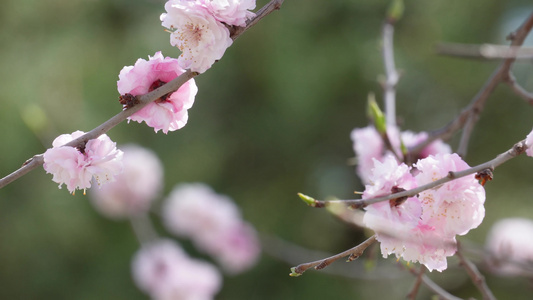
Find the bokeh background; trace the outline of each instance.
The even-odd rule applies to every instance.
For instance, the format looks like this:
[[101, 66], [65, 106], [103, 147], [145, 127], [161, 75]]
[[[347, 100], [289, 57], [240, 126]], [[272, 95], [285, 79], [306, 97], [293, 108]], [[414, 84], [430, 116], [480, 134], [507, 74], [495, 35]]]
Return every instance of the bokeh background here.
[[[179, 182], [205, 182], [221, 193], [232, 197], [241, 208], [245, 219], [252, 223], [265, 239], [265, 251], [257, 266], [245, 274], [224, 278], [224, 286], [216, 299], [403, 299], [414, 279], [397, 268], [394, 258], [378, 262], [379, 268], [364, 272], [364, 259], [348, 264], [341, 262], [335, 264], [336, 275], [311, 270], [297, 279], [288, 276], [290, 266], [348, 249], [364, 240], [368, 233], [342, 223], [324, 211], [307, 207], [296, 196], [297, 191], [318, 197], [353, 198], [353, 191], [363, 189], [348, 161], [354, 156], [349, 136], [351, 129], [368, 125], [365, 113], [367, 93], [375, 92], [379, 100], [383, 94], [377, 81], [383, 70], [380, 49], [380, 30], [389, 0], [336, 0], [320, 1], [286, 0], [281, 10], [272, 14], [238, 39], [214, 67], [196, 79], [199, 91], [186, 128], [165, 135], [139, 123], [121, 124], [107, 134], [119, 144], [135, 143], [156, 151], [165, 166], [165, 190], [161, 200]], [[43, 153], [57, 135], [78, 130], [88, 131], [120, 111], [116, 83], [120, 69], [160, 50], [167, 56], [178, 56], [159, 20], [165, 1], [145, 0], [4, 0], [0, 2], [0, 176], [8, 175], [34, 154]], [[0, 190], [0, 299], [147, 299], [132, 283], [129, 262], [139, 246], [128, 222], [111, 221], [97, 214], [82, 192], [70, 195], [64, 187], [61, 191], [41, 167]], [[507, 0], [431, 1], [407, 0], [404, 18], [396, 25], [395, 46], [396, 64], [403, 73], [398, 88], [398, 116], [403, 129], [419, 131], [441, 128], [469, 103], [499, 62], [451, 58], [435, 55], [435, 45], [440, 42], [473, 43], [505, 43], [505, 38], [533, 9], [530, 0]], [[526, 136], [533, 126], [533, 109], [504, 86], [500, 86], [490, 98], [475, 131], [466, 160], [471, 166], [489, 160]], [[460, 240], [481, 246], [491, 225], [501, 218], [517, 216], [532, 218], [532, 161], [525, 156], [514, 159], [496, 170], [494, 180], [488, 184], [485, 222]], [[459, 297], [481, 297], [453, 258], [448, 271], [430, 274], [433, 279]], [[497, 297], [508, 299], [531, 299], [532, 287], [523, 279], [486, 276]], [[522, 61], [513, 67], [521, 84], [533, 91], [532, 61]], [[163, 236], [167, 235], [154, 214], [153, 219]], [[303, 248], [280, 246], [280, 239]], [[428, 297], [427, 288], [421, 288], [420, 300]], [[268, 1], [258, 0], [258, 8]], [[449, 142], [457, 146], [457, 136]], [[191, 255], [201, 256], [190, 247]], [[376, 257], [375, 249], [368, 252]]]

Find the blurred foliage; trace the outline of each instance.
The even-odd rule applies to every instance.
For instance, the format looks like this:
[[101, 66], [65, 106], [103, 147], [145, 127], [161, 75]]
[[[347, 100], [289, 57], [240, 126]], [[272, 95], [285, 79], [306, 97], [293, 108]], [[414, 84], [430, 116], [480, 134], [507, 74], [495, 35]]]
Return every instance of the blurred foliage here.
[[[368, 92], [374, 92], [379, 100], [382, 92], [377, 80], [383, 69], [380, 51], [380, 31], [390, 0], [336, 0], [322, 1], [286, 0], [281, 10], [273, 13], [236, 41], [219, 63], [197, 79], [199, 91], [186, 128], [164, 135], [138, 123], [121, 124], [107, 134], [119, 144], [136, 143], [156, 151], [165, 165], [165, 195], [176, 183], [202, 181], [212, 186], [217, 192], [229, 195], [241, 206], [244, 217], [266, 236], [275, 236], [306, 248], [336, 253], [363, 241], [366, 232], [342, 224], [325, 211], [306, 207], [295, 194], [300, 191], [318, 198], [333, 196], [347, 198], [363, 188], [346, 160], [354, 156], [349, 135], [352, 128], [366, 126], [365, 106]], [[169, 45], [169, 35], [160, 25], [159, 16], [164, 10], [162, 0], [25, 0], [4, 0], [0, 2], [0, 101], [1, 177], [13, 171], [34, 154], [43, 153], [57, 135], [78, 130], [88, 131], [120, 111], [116, 81], [122, 67], [161, 50], [164, 55], [177, 57], [178, 51]], [[83, 192], [73, 196], [50, 180], [51, 176], [39, 168], [0, 191], [0, 299], [146, 299], [131, 281], [130, 259], [139, 246], [127, 222], [112, 222], [95, 213]], [[433, 47], [440, 42], [475, 43], [505, 43], [505, 36], [533, 10], [530, 0], [429, 1], [405, 1], [405, 12], [395, 29], [395, 61], [402, 74], [398, 89], [398, 116], [403, 128], [417, 131], [441, 128], [471, 100], [498, 63], [436, 56]], [[403, 299], [414, 280], [408, 275], [385, 279], [367, 279], [358, 262], [338, 266], [345, 272], [352, 270], [359, 280], [310, 271], [297, 279], [288, 276], [290, 266], [265, 253], [257, 267], [245, 274], [226, 278], [218, 299]], [[491, 97], [474, 132], [467, 160], [471, 166], [492, 158], [523, 138], [531, 129], [532, 109], [502, 85]], [[514, 216], [533, 217], [529, 204], [533, 190], [530, 160], [522, 156], [496, 169], [494, 181], [487, 183], [487, 213], [485, 223], [462, 239], [481, 244], [491, 224], [500, 218]], [[449, 270], [430, 276], [459, 297], [480, 296], [452, 257]], [[526, 281], [487, 276], [496, 296], [517, 299], [531, 299]], [[514, 67], [520, 82], [532, 91], [531, 62], [520, 62]], [[293, 253], [297, 264], [310, 258]], [[392, 258], [379, 264], [396, 268]], [[428, 297], [429, 292], [423, 287], [420, 298]], [[268, 1], [260, 0], [258, 8]]]

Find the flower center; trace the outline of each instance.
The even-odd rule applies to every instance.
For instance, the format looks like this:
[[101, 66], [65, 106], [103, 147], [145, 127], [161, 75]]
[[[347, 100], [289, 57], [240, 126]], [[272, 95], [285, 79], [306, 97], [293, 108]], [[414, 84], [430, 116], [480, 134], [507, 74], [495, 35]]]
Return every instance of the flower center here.
[[203, 33], [206, 28], [206, 24], [196, 24], [189, 22], [177, 30], [178, 38], [180, 42], [177, 46], [183, 52], [191, 52], [198, 47], [199, 44], [202, 39]]
[[[167, 83], [159, 79], [155, 81], [150, 85], [148, 92], [150, 92], [166, 84]], [[166, 102], [171, 93], [168, 93], [155, 100], [157, 102]]]

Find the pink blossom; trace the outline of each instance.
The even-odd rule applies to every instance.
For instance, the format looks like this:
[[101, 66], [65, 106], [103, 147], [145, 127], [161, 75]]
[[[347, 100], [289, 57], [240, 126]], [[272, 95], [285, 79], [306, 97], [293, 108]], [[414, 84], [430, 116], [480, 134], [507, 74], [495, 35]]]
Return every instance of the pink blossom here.
[[108, 217], [115, 219], [123, 218], [148, 211], [151, 203], [161, 191], [163, 179], [163, 167], [156, 154], [149, 150], [135, 145], [129, 145], [122, 147], [124, 153], [123, 158], [124, 169], [123, 173], [118, 176], [115, 181], [105, 185], [100, 188], [95, 190], [90, 194], [92, 202], [98, 211]]
[[69, 192], [74, 193], [75, 189], [86, 189], [91, 187], [91, 181], [93, 177], [99, 185], [113, 181], [116, 175], [122, 172], [122, 151], [116, 149], [116, 144], [110, 140], [108, 136], [104, 134], [95, 139], [88, 141], [83, 149], [79, 149], [72, 147], [63, 145], [81, 136], [86, 133], [81, 131], [77, 131], [71, 134], [65, 134], [61, 135], [52, 142], [53, 148], [47, 150], [44, 154], [44, 168], [47, 173], [53, 174], [53, 181], [59, 184], [60, 189], [62, 184], [66, 184]]
[[368, 126], [363, 128], [355, 128], [351, 133], [351, 138], [353, 142], [354, 151], [357, 158], [357, 174], [361, 179], [363, 183], [367, 183], [372, 169], [374, 165], [374, 159], [381, 161], [383, 154], [383, 142], [379, 134], [373, 126]]
[[[460, 178], [432, 189], [420, 192], [418, 196], [405, 199], [394, 199], [369, 205], [363, 219], [365, 225], [376, 232], [377, 238], [381, 245], [381, 252], [384, 257], [393, 254], [407, 261], [419, 262], [425, 265], [430, 271], [434, 269], [440, 271], [446, 269], [447, 265], [446, 257], [453, 255], [456, 250], [455, 235], [465, 235], [469, 230], [478, 227], [484, 216], [484, 207], [485, 193], [483, 188], [472, 175]], [[415, 165], [417, 169], [416, 176], [412, 176], [407, 166], [403, 163], [399, 165], [391, 155], [385, 156], [382, 162], [374, 159], [374, 167], [369, 176], [370, 184], [366, 185], [362, 198], [367, 199], [409, 189], [426, 184], [444, 177], [451, 171], [460, 171], [470, 167], [456, 154], [437, 154], [418, 161]]]
[[527, 147], [526, 151], [526, 155], [533, 157], [533, 131], [531, 131], [527, 136], [525, 142]]
[[488, 234], [485, 247], [489, 255], [487, 260], [487, 264], [492, 271], [497, 274], [507, 276], [517, 276], [529, 274], [530, 277], [533, 272], [533, 220], [521, 218], [511, 218], [501, 220], [494, 224]]
[[201, 5], [197, 1], [177, 0], [168, 0], [165, 5], [166, 13], [161, 14], [162, 25], [172, 31], [170, 39], [171, 45], [179, 48], [182, 53], [178, 59], [179, 64], [182, 68], [197, 72], [202, 73], [211, 67], [213, 63], [221, 58], [233, 41], [230, 36], [228, 28], [223, 24], [216, 20], [207, 8]]
[[[373, 126], [368, 126], [364, 128], [355, 128], [350, 135], [353, 142], [353, 146], [357, 159], [357, 174], [361, 179], [363, 183], [368, 184], [369, 176], [374, 165], [374, 158], [378, 161], [383, 161], [384, 156], [391, 152], [387, 150], [381, 136]], [[396, 154], [402, 158], [401, 144], [408, 148], [415, 146], [428, 138], [428, 134], [425, 132], [416, 133], [409, 131], [400, 132], [398, 128], [390, 125], [387, 129], [387, 135]], [[419, 152], [418, 159], [424, 158], [430, 155], [451, 153], [451, 147], [438, 139], [433, 142]]]
[[[194, 79], [190, 79], [175, 92], [166, 95], [148, 104], [139, 111], [133, 114], [129, 119], [140, 123], [144, 121], [149, 126], [154, 128], [155, 132], [161, 130], [166, 133], [180, 129], [187, 123], [188, 117], [187, 110], [191, 108], [194, 102], [195, 96], [198, 90], [196, 85]], [[178, 60], [168, 57], [164, 58], [161, 52], [156, 52], [154, 56], [147, 61], [143, 59], [138, 59], [134, 66], [126, 66], [121, 70], [117, 84], [118, 90], [121, 95], [130, 94], [134, 96], [145, 94], [155, 89], [181, 75], [184, 71], [179, 65]]]
[[181, 184], [174, 189], [163, 206], [163, 220], [166, 227], [169, 231], [180, 236], [190, 238], [200, 250], [214, 257], [228, 273], [239, 273], [251, 267], [256, 261], [260, 251], [259, 243], [255, 232], [251, 226], [243, 222], [238, 208], [228, 197], [217, 194], [205, 184]]
[[[420, 151], [417, 158], [422, 159], [428, 157], [429, 155], [446, 154], [452, 153], [451, 147], [440, 139], [438, 139], [428, 145]], [[428, 138], [427, 132], [421, 132], [417, 133], [410, 131], [403, 131], [401, 134], [402, 141], [407, 148], [415, 146], [424, 141]]]
[[206, 7], [209, 12], [214, 16], [217, 21], [225, 23], [229, 25], [241, 26], [245, 26], [247, 20], [255, 16], [255, 14], [249, 10], [253, 10], [256, 6], [255, 0], [199, 0], [199, 3]]
[[[366, 212], [363, 219], [364, 225], [375, 231], [384, 257], [394, 253], [400, 256], [404, 248], [404, 244], [402, 239], [398, 237], [400, 231], [406, 234], [418, 225], [422, 211], [420, 203], [416, 197], [409, 197], [411, 198], [393, 200], [375, 203], [366, 207]], [[393, 156], [389, 155], [385, 157], [383, 162], [374, 159], [374, 167], [369, 177], [370, 184], [366, 184], [362, 199], [367, 199], [387, 195], [394, 192], [411, 189], [416, 187], [416, 183], [410, 172], [410, 168], [403, 163], [399, 165]]]
[[154, 299], [167, 300], [177, 299], [188, 300], [201, 300], [214, 299], [214, 295], [220, 290], [222, 279], [216, 268], [205, 262], [189, 258], [185, 252], [174, 242], [170, 240], [160, 240], [151, 244], [143, 246], [136, 254], [132, 263], [132, 272], [135, 283], [142, 290], [148, 294]]
[[[485, 214], [484, 206], [485, 194], [483, 187], [479, 184], [474, 175], [469, 175], [444, 184], [444, 185], [418, 193], [423, 206], [422, 223], [437, 228], [443, 236], [450, 237], [457, 235], [464, 235], [471, 229], [477, 228], [481, 223]], [[446, 176], [451, 171], [461, 171], [469, 168], [468, 164], [461, 159], [456, 153], [452, 154], [442, 154], [428, 157], [418, 161], [415, 165], [419, 172], [416, 176], [418, 185], [423, 185], [437, 180]]]
[[434, 227], [427, 226], [427, 225], [420, 224], [415, 229], [410, 232], [408, 236], [403, 239], [404, 243], [404, 248], [401, 257], [406, 261], [418, 262], [426, 266], [429, 271], [436, 270], [441, 272], [447, 268], [447, 257], [454, 255], [457, 249], [455, 237], [444, 237], [437, 232]]

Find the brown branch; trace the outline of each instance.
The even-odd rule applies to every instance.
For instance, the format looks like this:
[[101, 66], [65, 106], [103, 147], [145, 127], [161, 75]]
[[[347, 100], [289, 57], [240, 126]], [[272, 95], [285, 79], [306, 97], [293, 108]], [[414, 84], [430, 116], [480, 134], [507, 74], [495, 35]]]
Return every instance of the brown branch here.
[[[476, 123], [488, 98], [498, 85], [499, 83], [504, 82], [509, 72], [511, 66], [516, 59], [512, 57], [504, 60], [496, 70], [492, 74], [484, 85], [473, 98], [468, 106], [462, 110], [458, 116], [444, 127], [431, 133], [429, 137], [423, 142], [409, 149], [409, 152], [417, 153], [437, 139], [441, 139], [448, 140], [457, 131], [462, 128], [469, 119], [473, 121], [472, 126]], [[533, 27], [533, 12], [516, 31], [510, 34], [508, 38], [512, 41], [510, 46], [515, 47], [521, 46], [523, 42]], [[467, 148], [469, 138], [466, 136], [462, 139], [462, 144], [459, 148]], [[469, 131], [465, 134], [465, 135], [470, 135]]]
[[496, 300], [495, 296], [494, 296], [486, 283], [484, 276], [480, 273], [476, 266], [467, 258], [463, 255], [461, 247], [459, 242], [457, 242], [457, 249], [456, 254], [460, 261], [460, 263], [465, 269], [474, 284], [482, 294], [484, 300]]
[[505, 79], [505, 83], [507, 83], [515, 93], [516, 94], [521, 97], [527, 102], [531, 105], [533, 105], [533, 93], [529, 92], [521, 86], [520, 86], [516, 80], [515, 76], [513, 75], [511, 71], [510, 70]]
[[[140, 103], [122, 111], [97, 127], [78, 138], [64, 145], [67, 146], [82, 147], [90, 140], [95, 138], [107, 132], [114, 127], [125, 120], [133, 114], [141, 109], [149, 103], [156, 100], [164, 95], [178, 90], [184, 83], [198, 75], [198, 72], [187, 71], [168, 83], [146, 94], [135, 97]], [[246, 26], [235, 28], [230, 37], [234, 40], [236, 39], [263, 18], [275, 10], [280, 8], [284, 0], [272, 0], [260, 9], [252, 19], [248, 20]], [[38, 154], [28, 160], [18, 169], [0, 180], [0, 189], [11, 183], [21, 177], [40, 166], [44, 163], [43, 154]]]
[[293, 268], [292, 266], [290, 276], [297, 277], [303, 274], [307, 270], [311, 268], [318, 270], [324, 269], [332, 263], [343, 257], [349, 256], [348, 261], [352, 261], [356, 259], [363, 254], [364, 250], [374, 243], [376, 240], [376, 235], [374, 235], [362, 243], [350, 249], [330, 257], [316, 261], [301, 264]]
[[280, 9], [282, 4], [283, 4], [284, 0], [272, 0], [257, 11], [255, 17], [254, 17], [246, 22], [246, 26], [242, 27], [234, 27], [231, 33], [231, 39], [235, 40], [243, 33], [250, 28], [256, 24], [262, 19], [274, 11]]
[[355, 209], [362, 208], [374, 203], [405, 197], [412, 197], [424, 191], [441, 185], [454, 180], [488, 169], [492, 171], [498, 166], [515, 157], [525, 152], [527, 148], [524, 139], [514, 145], [512, 148], [505, 152], [500, 154], [494, 159], [479, 165], [460, 171], [454, 172], [450, 171], [447, 176], [440, 179], [413, 189], [391, 194], [384, 196], [367, 199], [334, 200], [327, 201], [321, 200], [317, 200], [311, 197], [302, 194], [298, 194], [303, 201], [310, 206], [320, 208], [336, 204], [342, 203]]
[[[449, 293], [429, 278], [427, 275], [423, 274], [421, 277], [421, 281], [432, 291], [441, 297], [438, 299], [451, 300], [463, 300]], [[407, 267], [409, 268], [407, 268], [412, 275], [416, 276], [420, 276], [418, 272], [413, 268], [412, 268]], [[403, 267], [403, 265], [399, 264], [399, 265]]]
[[412, 288], [411, 289], [407, 296], [407, 299], [414, 300], [416, 300], [416, 297], [418, 293], [420, 286], [422, 282], [423, 277], [425, 270], [425, 266], [423, 265], [421, 265]]

